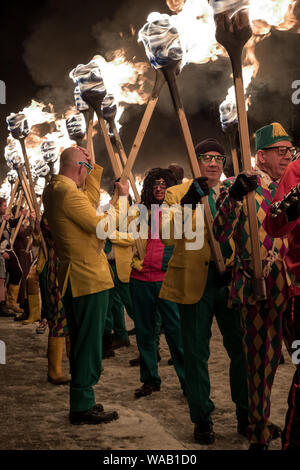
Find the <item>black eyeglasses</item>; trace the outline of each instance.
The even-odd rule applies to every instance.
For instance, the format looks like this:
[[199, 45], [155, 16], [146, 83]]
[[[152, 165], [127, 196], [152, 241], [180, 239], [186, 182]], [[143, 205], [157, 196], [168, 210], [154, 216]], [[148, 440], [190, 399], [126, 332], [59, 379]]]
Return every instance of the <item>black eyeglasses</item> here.
[[222, 155], [218, 155], [202, 154], [198, 154], [197, 157], [199, 161], [200, 159], [203, 163], [208, 164], [212, 162], [213, 160], [219, 165], [224, 164], [226, 160], [226, 156]]
[[292, 157], [294, 157], [296, 155], [297, 151], [295, 147], [279, 146], [275, 146], [273, 147], [269, 147], [261, 149], [264, 151], [268, 151], [275, 150], [279, 156], [286, 156], [287, 152], [289, 151]]

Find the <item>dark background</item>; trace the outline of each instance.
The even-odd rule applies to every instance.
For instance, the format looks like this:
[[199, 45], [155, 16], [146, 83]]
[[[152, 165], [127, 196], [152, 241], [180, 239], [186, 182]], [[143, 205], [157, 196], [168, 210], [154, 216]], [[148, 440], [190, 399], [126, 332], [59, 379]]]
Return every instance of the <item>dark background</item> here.
[[[30, 104], [32, 98], [46, 103], [51, 102], [56, 112], [61, 113], [74, 104], [73, 93], [74, 86], [69, 77], [69, 71], [80, 63], [86, 63], [97, 53], [109, 59], [112, 52], [123, 46], [127, 52], [127, 60], [135, 56], [138, 60], [147, 61], [143, 45], [137, 43], [137, 32], [144, 24], [150, 11], [172, 14], [163, 0], [152, 0], [146, 3], [140, 0], [108, 1], [49, 0], [39, 2], [29, 0], [25, 2], [1, 3], [0, 32], [1, 47], [0, 58], [0, 79], [6, 83], [6, 105], [0, 105], [0, 180], [4, 180], [7, 170], [3, 155], [7, 136], [6, 116], [13, 112], [18, 112]], [[260, 64], [259, 71], [251, 86], [251, 104], [248, 115], [252, 147], [254, 131], [260, 127], [274, 121], [280, 121], [287, 130], [294, 137], [295, 143], [300, 145], [300, 105], [294, 105], [291, 100], [292, 90], [291, 85], [294, 80], [300, 80], [300, 35], [294, 32], [283, 32], [272, 30], [271, 35], [258, 44], [255, 51]], [[227, 147], [227, 140], [221, 130], [218, 107], [225, 98], [232, 83], [229, 59], [220, 57], [216, 62], [199, 65], [192, 64], [185, 67], [178, 79], [181, 94], [185, 107], [194, 142], [209, 137], [216, 137]], [[159, 101], [134, 168], [134, 173], [143, 173], [148, 167], [168, 165], [172, 162], [182, 163], [189, 177], [189, 167], [185, 149], [167, 87], [165, 87]], [[127, 105], [122, 120], [121, 136], [127, 152], [129, 152], [144, 111], [144, 106]], [[105, 167], [104, 186], [108, 189], [112, 173], [102, 139], [99, 135], [94, 138], [97, 161]], [[154, 70], [148, 70], [149, 79], [154, 79]], [[130, 25], [134, 27], [136, 34], [132, 37]], [[300, 18], [300, 9], [297, 5], [295, 13]]]

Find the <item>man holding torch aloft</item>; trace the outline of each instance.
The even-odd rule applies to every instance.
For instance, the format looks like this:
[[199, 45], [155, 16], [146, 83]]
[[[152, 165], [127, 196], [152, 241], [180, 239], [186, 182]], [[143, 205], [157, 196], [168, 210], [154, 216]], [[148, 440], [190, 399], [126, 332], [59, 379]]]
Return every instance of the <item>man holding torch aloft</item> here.
[[[283, 260], [286, 254], [287, 242], [283, 239], [273, 240], [266, 231], [266, 215], [282, 174], [291, 160], [293, 152], [291, 138], [279, 123], [272, 123], [256, 131], [256, 169], [243, 172], [236, 177], [224, 181], [224, 188], [217, 202], [218, 210], [214, 223], [214, 231], [217, 240], [222, 243], [232, 238], [235, 243], [236, 250], [229, 304], [239, 309], [241, 317], [244, 336], [243, 339], [246, 356], [249, 402], [249, 430], [250, 450], [267, 450], [270, 441], [280, 436], [280, 429], [269, 421], [271, 388], [281, 355], [282, 329], [282, 313], [286, 305], [287, 293], [287, 280]], [[246, 203], [246, 195], [254, 191], [259, 232], [260, 252], [266, 288], [266, 300], [258, 301], [255, 297], [252, 280], [253, 274], [253, 258], [250, 245], [248, 213]]]
[[[102, 168], [97, 165], [92, 166], [90, 156], [87, 151], [79, 147], [65, 149], [61, 156], [59, 174], [53, 176], [44, 192], [43, 199], [46, 215], [55, 245], [55, 251], [60, 261], [58, 273], [58, 280], [69, 327], [71, 345], [70, 356], [71, 373], [70, 394], [70, 423], [75, 424], [96, 424], [110, 421], [119, 418], [116, 412], [104, 412], [101, 404], [95, 405], [93, 386], [98, 382], [101, 372], [102, 342], [110, 289], [114, 286], [107, 260], [102, 248], [104, 244], [96, 237], [96, 228], [101, 220], [109, 221], [118, 211], [118, 202], [115, 210], [97, 217], [96, 210], [100, 197], [100, 183]], [[128, 184], [115, 183], [118, 195], [127, 197], [129, 193]], [[85, 184], [85, 191], [80, 190]]]
[[[209, 242], [206, 227], [204, 234], [204, 246], [189, 248], [187, 235], [176, 239], [176, 215], [171, 214], [172, 231], [169, 238], [163, 237], [163, 229], [161, 232], [163, 243], [168, 246], [174, 245], [174, 253], [170, 260], [160, 293], [160, 297], [177, 303], [179, 309], [184, 353], [184, 369], [186, 381], [186, 395], [194, 428], [194, 440], [201, 445], [209, 445], [214, 443], [215, 435], [213, 428], [212, 413], [215, 407], [210, 395], [210, 381], [208, 367], [212, 323], [215, 316], [223, 338], [223, 343], [230, 359], [230, 383], [232, 399], [236, 406], [236, 413], [239, 433], [244, 434], [248, 424], [247, 385], [245, 370], [245, 362], [242, 345], [242, 336], [238, 312], [227, 308], [229, 278], [227, 273], [219, 275]], [[216, 213], [216, 200], [221, 188], [220, 180], [225, 160], [225, 151], [221, 144], [214, 139], [206, 139], [195, 146], [201, 177], [167, 189], [163, 206], [163, 218], [162, 229], [168, 220], [168, 209], [179, 205], [192, 208], [193, 223], [201, 207], [197, 205], [207, 196], [212, 215]], [[223, 257], [229, 260], [233, 254], [229, 242], [222, 250]], [[196, 223], [196, 233], [201, 231]]]

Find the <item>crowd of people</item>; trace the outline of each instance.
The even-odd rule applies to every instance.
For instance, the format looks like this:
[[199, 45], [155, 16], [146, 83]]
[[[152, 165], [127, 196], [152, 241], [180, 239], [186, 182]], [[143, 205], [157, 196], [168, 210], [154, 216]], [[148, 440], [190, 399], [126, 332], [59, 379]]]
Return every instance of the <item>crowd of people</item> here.
[[[121, 199], [130, 207], [129, 185], [116, 181], [114, 185], [114, 206], [98, 212], [102, 167], [93, 163], [87, 151], [80, 147], [70, 147], [61, 153], [59, 174], [53, 175], [43, 194], [44, 213], [41, 220], [22, 209], [7, 215], [6, 200], [0, 198], [0, 217], [6, 222], [1, 241], [0, 274], [0, 316], [11, 316], [25, 324], [37, 322], [37, 333], [44, 333], [48, 324], [48, 381], [54, 385], [70, 384], [70, 408], [69, 419], [71, 424], [99, 424], [118, 419], [116, 410], [105, 410], [103, 404], [96, 403], [93, 388], [100, 379], [103, 359], [114, 356], [114, 349], [130, 345], [130, 335], [135, 334], [139, 355], [130, 362], [132, 366], [140, 366], [140, 384], [133, 394], [137, 400], [160, 390], [161, 380], [159, 373], [159, 340], [163, 331], [170, 351], [169, 364], [174, 366], [180, 387], [187, 401], [194, 430], [194, 440], [201, 445], [211, 445], [215, 440], [213, 421], [214, 404], [211, 398], [208, 366], [213, 318], [217, 322], [230, 363], [229, 370], [231, 397], [236, 409], [237, 432], [249, 439], [249, 451], [267, 450], [272, 439], [282, 438], [282, 449], [289, 450], [300, 449], [300, 374], [297, 364], [289, 396], [285, 427], [283, 431], [270, 420], [271, 390], [280, 360], [283, 338], [292, 354], [294, 341], [300, 338], [299, 312], [300, 264], [298, 233], [300, 224], [300, 193], [294, 189], [300, 182], [300, 160], [292, 161], [296, 152], [290, 136], [279, 123], [272, 123], [256, 131], [256, 168], [222, 180], [227, 153], [221, 143], [210, 137], [195, 146], [201, 177], [183, 181], [183, 169], [177, 164], [148, 170], [143, 181], [141, 202], [148, 215], [147, 235], [141, 239], [142, 253], [137, 249], [137, 241], [130, 231], [131, 216], [121, 223]], [[253, 266], [247, 199], [249, 193], [254, 193], [261, 256], [266, 292], [265, 300], [256, 300], [253, 282]], [[164, 217], [171, 207], [190, 207], [192, 226], [197, 230], [203, 230], [203, 246], [191, 249], [184, 229], [177, 237], [178, 222], [175, 212], [169, 211], [170, 219]], [[205, 196], [214, 221], [212, 227], [215, 239], [219, 243], [225, 266], [225, 272], [219, 272], [206, 226], [199, 228], [196, 221]], [[108, 226], [115, 216], [117, 221], [116, 229], [101, 239], [97, 237], [99, 224]], [[62, 372], [62, 358], [65, 349], [69, 359], [71, 379]], [[13, 234], [22, 213], [25, 220], [12, 245]], [[134, 329], [128, 332], [126, 328], [125, 311], [134, 322]]]

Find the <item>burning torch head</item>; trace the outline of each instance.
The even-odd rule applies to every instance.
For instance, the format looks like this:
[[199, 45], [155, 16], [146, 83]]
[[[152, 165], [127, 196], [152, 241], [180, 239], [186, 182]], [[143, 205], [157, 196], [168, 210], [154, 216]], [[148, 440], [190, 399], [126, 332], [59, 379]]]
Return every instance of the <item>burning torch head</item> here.
[[46, 162], [42, 160], [37, 160], [35, 163], [33, 171], [35, 179], [38, 178], [44, 177], [44, 178], [49, 174], [50, 170], [50, 168]]
[[152, 66], [156, 69], [162, 68], [182, 60], [183, 55], [183, 51], [180, 43], [179, 34], [174, 21], [169, 15], [157, 13], [156, 12], [149, 15], [147, 19], [147, 22], [139, 32], [138, 40], [143, 42], [147, 56]]
[[115, 118], [117, 111], [117, 106], [115, 102], [114, 97], [112, 94], [106, 94], [105, 98], [103, 99], [102, 106], [102, 112], [104, 119], [108, 120], [113, 119]]
[[82, 99], [96, 110], [101, 109], [101, 104], [107, 92], [106, 91], [100, 69], [96, 61], [92, 59], [87, 65], [79, 64], [76, 68], [71, 71], [70, 75], [79, 87], [80, 92]]
[[79, 86], [76, 86], [74, 90], [74, 96], [76, 109], [80, 112], [83, 112], [88, 110], [89, 108], [88, 104], [82, 99]]
[[57, 161], [58, 157], [58, 150], [56, 143], [53, 141], [47, 140], [42, 143], [40, 149], [41, 147], [41, 152], [44, 162], [48, 164], [50, 163], [54, 163]]
[[16, 171], [15, 170], [11, 170], [7, 173], [7, 177], [10, 184], [12, 185], [16, 182], [17, 178], [17, 176], [18, 176]]
[[219, 108], [221, 125], [222, 125], [222, 129], [224, 133], [236, 130], [238, 123], [238, 121], [236, 103], [229, 98], [231, 97], [227, 97], [222, 104], [221, 104]]
[[23, 165], [22, 150], [19, 142], [10, 136], [7, 141], [8, 141], [8, 145], [5, 148], [5, 159], [8, 167], [11, 168], [17, 168]]
[[27, 137], [30, 131], [30, 130], [27, 118], [26, 118], [25, 114], [21, 113], [15, 114], [16, 113], [11, 113], [6, 119], [8, 125], [8, 129], [11, 133], [14, 138], [17, 139], [23, 139]]
[[210, 0], [210, 5], [212, 6], [215, 15], [218, 14], [228, 11], [232, 12], [232, 16], [233, 15], [239, 11], [246, 8], [249, 8], [249, 0]]
[[71, 140], [82, 139], [84, 136], [86, 132], [86, 122], [82, 114], [75, 114], [66, 119], [66, 125], [69, 136]]

